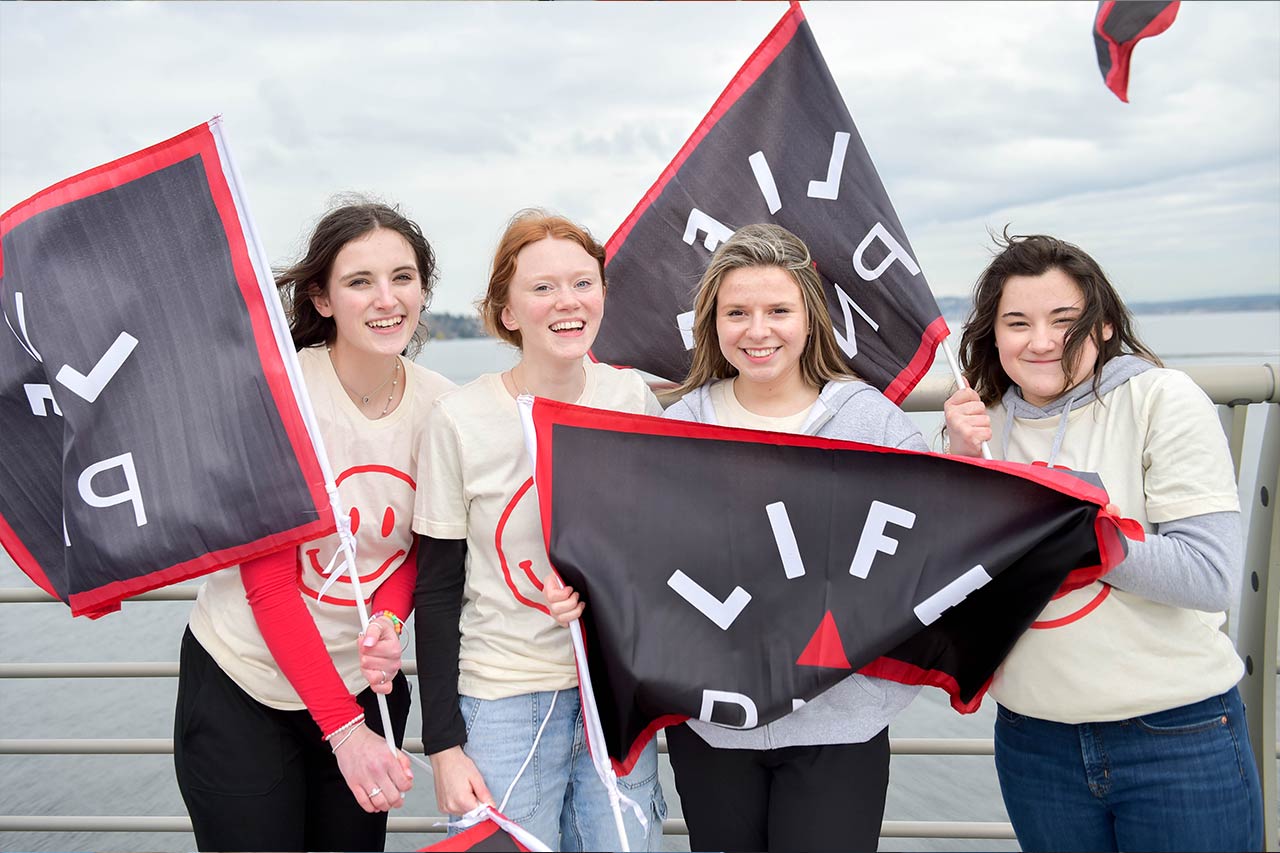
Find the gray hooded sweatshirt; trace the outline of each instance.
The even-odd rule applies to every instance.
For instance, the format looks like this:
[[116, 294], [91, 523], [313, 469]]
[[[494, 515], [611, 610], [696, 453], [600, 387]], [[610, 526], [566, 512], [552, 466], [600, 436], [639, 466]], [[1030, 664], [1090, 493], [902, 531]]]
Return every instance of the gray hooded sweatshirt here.
[[[749, 730], [738, 730], [691, 719], [687, 724], [709, 744], [715, 748], [768, 749], [792, 746], [865, 742], [880, 733], [917, 694], [921, 688], [854, 673], [793, 712], [765, 726]], [[809, 435], [917, 451], [928, 451], [927, 444], [911, 420], [874, 388], [861, 381], [831, 381], [823, 388], [800, 432]], [[667, 418], [711, 424], [717, 423], [708, 383], [686, 395], [665, 411]]]

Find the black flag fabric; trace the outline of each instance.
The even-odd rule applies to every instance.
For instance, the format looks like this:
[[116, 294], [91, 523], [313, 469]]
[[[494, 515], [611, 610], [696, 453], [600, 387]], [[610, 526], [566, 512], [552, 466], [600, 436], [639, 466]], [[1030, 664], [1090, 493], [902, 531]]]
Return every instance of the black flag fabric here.
[[672, 381], [683, 382], [691, 362], [693, 302], [697, 285], [714, 249], [740, 226], [771, 221], [788, 229], [807, 242], [823, 280], [838, 342], [858, 374], [899, 403], [930, 368], [936, 346], [949, 333], [900, 222], [798, 4], [794, 4], [729, 84], [689, 139], [607, 243], [606, 277], [609, 283], [609, 307], [591, 355], [601, 361], [638, 368]]
[[583, 624], [588, 667], [608, 751], [619, 774], [627, 771], [656, 730], [692, 718], [749, 729], [779, 718], [855, 671], [944, 689], [958, 712], [976, 711], [991, 677], [1017, 638], [1055, 594], [1091, 583], [1124, 558], [1122, 530], [1135, 536], [1133, 523], [1114, 516], [1102, 487], [1069, 472], [1009, 462], [962, 459], [803, 436], [768, 433], [606, 412], [539, 399], [526, 403], [526, 438], [535, 456], [535, 478], [550, 563], [588, 602]]
[[118, 609], [121, 599], [327, 534], [335, 528], [324, 477], [298, 401], [300, 384], [289, 372], [296, 362], [267, 263], [253, 232], [217, 118], [174, 138], [57, 184], [18, 204], [0, 218], [0, 436], [0, 542], [18, 566], [42, 588], [70, 605], [74, 614], [96, 616]]
[[1164, 1], [1156, 0], [1102, 0], [1098, 5], [1093, 28], [1093, 34], [1098, 63], [1106, 86], [1123, 102], [1128, 102], [1127, 92], [1131, 55], [1139, 40], [1162, 33], [1170, 27], [1175, 20], [1181, 0]]

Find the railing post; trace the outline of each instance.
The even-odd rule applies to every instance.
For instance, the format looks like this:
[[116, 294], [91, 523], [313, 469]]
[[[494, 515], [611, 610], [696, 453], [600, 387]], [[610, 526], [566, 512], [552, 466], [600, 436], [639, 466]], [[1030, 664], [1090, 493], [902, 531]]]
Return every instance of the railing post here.
[[1277, 827], [1277, 806], [1278, 802], [1276, 701], [1277, 627], [1280, 617], [1280, 503], [1277, 493], [1280, 477], [1280, 405], [1271, 402], [1262, 410], [1265, 414], [1254, 487], [1251, 495], [1245, 496], [1250, 505], [1250, 522], [1247, 534], [1241, 602], [1237, 612], [1237, 650], [1246, 663], [1246, 673], [1238, 686], [1247, 710], [1247, 721], [1254, 753], [1262, 783], [1264, 818], [1264, 850], [1280, 850]]

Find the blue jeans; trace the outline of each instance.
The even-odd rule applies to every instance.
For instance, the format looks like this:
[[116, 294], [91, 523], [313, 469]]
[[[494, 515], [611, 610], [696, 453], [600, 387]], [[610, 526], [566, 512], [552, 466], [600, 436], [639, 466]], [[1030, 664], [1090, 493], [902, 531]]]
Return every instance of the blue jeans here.
[[1238, 691], [1234, 688], [1222, 695], [1177, 708], [1121, 721], [1070, 725], [1019, 715], [999, 705], [995, 729], [995, 761], [1005, 805], [1023, 851], [1182, 851], [1261, 850], [1262, 846], [1261, 788]]
[[[579, 695], [577, 689], [526, 694], [499, 700], [482, 700], [464, 696], [459, 699], [469, 738], [464, 749], [476, 764], [496, 802], [500, 803], [528, 754], [555, 696], [555, 706], [535, 753], [512, 792], [503, 813], [556, 850], [620, 850], [619, 837], [607, 793], [596, 772], [587, 748]], [[624, 808], [624, 824], [631, 851], [660, 850], [666, 806], [658, 776], [656, 740], [650, 742], [628, 776], [618, 779], [621, 793], [638, 803], [649, 821], [647, 830], [641, 827], [631, 810]]]

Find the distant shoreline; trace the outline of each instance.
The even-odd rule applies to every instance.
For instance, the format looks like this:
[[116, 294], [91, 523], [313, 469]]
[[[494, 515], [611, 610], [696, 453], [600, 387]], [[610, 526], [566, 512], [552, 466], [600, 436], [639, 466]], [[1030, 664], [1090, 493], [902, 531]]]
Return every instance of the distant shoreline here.
[[[1276, 293], [1130, 303], [1129, 308], [1137, 315], [1188, 313], [1213, 313], [1267, 311], [1280, 311], [1280, 293]], [[426, 319], [433, 340], [463, 339], [488, 337], [478, 316], [431, 312]], [[937, 301], [944, 317], [951, 319], [963, 319], [969, 312], [971, 301], [969, 297], [939, 297]]]
[[[1280, 311], [1280, 292], [1273, 294], [1263, 294], [1224, 296], [1191, 299], [1138, 302], [1129, 303], [1128, 307], [1136, 315], [1182, 314], [1269, 311]], [[971, 302], [970, 297], [940, 297], [937, 301], [944, 316], [948, 318], [964, 318], [970, 310]]]

